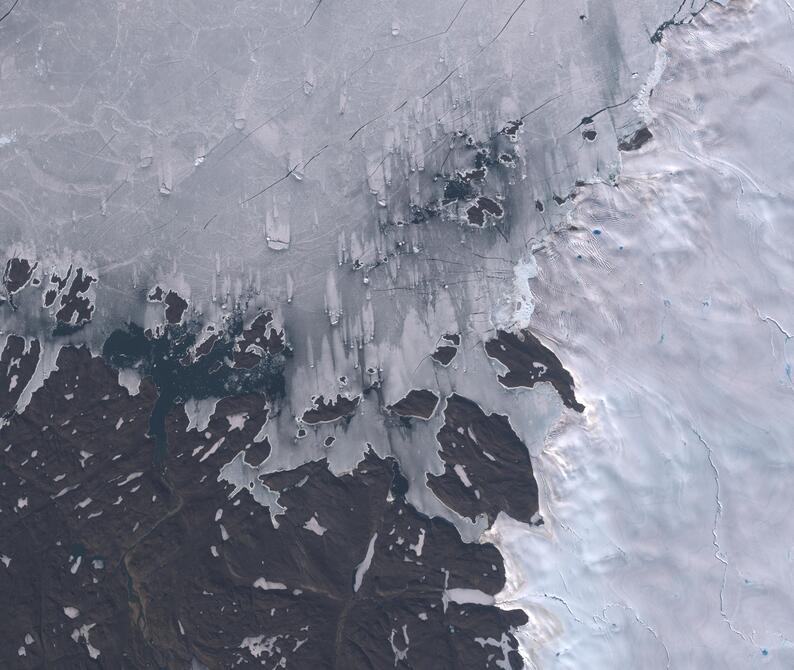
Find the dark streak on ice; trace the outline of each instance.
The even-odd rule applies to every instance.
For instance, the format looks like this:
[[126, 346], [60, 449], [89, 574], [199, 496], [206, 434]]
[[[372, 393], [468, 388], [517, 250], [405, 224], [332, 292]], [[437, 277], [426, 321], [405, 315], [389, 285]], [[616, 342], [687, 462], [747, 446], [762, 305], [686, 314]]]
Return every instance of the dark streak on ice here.
[[625, 100], [621, 102], [608, 105], [599, 109], [591, 114], [584, 117], [582, 119], [575, 127], [570, 130], [568, 134], [572, 133], [582, 126], [594, 123], [595, 117], [606, 111], [618, 108], [630, 102], [636, 95], [631, 95]]
[[[677, 19], [678, 14], [682, 11], [687, 0], [681, 0], [681, 4], [671, 18], [663, 22], [656, 30], [650, 38], [651, 44], [657, 44], [662, 42], [664, 31], [671, 27], [677, 26], [692, 22], [713, 0], [706, 0], [699, 10], [694, 11], [690, 10], [689, 15], [682, 19]], [[694, 4], [694, 0], [690, 1]]]
[[19, 2], [21, 0], [14, 0], [14, 1], [10, 8], [1, 16], [0, 17], [0, 22], [4, 21], [13, 11]]
[[317, 2], [310, 15], [308, 19], [304, 22], [303, 27], [307, 27], [314, 17], [316, 13], [320, 7], [323, 1], [324, 0], [317, 0]]

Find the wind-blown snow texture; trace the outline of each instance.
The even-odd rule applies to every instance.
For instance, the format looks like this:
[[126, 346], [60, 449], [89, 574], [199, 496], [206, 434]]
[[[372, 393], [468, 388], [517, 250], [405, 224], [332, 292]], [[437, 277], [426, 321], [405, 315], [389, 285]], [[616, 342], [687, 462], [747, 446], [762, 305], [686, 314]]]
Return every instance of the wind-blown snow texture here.
[[9, 667], [586, 668], [737, 668], [794, 666], [793, 510], [787, 484], [794, 461], [791, 366], [792, 166], [786, 114], [792, 103], [794, 9], [785, 1], [556, 3], [516, 0], [371, 3], [357, 0], [277, 2], [28, 3], [22, 0], [0, 20], [0, 242], [4, 251], [0, 369], [0, 585], [13, 619], [0, 626], [0, 661]]
[[588, 408], [585, 422], [565, 420], [550, 436], [535, 463], [543, 492], [544, 531], [523, 536], [512, 521], [497, 525], [492, 534], [512, 558], [512, 583], [502, 597], [511, 603], [524, 602], [537, 613], [526, 635], [529, 646], [544, 638], [535, 660], [540, 667], [785, 668], [794, 664], [792, 541], [792, 394], [790, 337], [792, 327], [792, 167], [784, 112], [794, 101], [792, 82], [794, 13], [782, 3], [732, 3], [728, 9], [709, 8], [694, 25], [665, 34], [664, 73], [650, 100], [654, 141], [636, 154], [624, 154], [620, 188], [592, 187], [571, 215], [584, 231], [549, 246], [538, 258], [540, 280], [532, 286], [538, 303], [532, 322], [537, 331], [554, 335], [580, 385], [579, 396]]

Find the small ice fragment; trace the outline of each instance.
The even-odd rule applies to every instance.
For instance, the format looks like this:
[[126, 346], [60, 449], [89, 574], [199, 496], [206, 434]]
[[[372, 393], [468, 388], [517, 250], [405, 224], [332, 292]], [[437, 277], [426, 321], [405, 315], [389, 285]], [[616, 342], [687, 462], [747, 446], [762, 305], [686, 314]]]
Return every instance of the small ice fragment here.
[[260, 577], [253, 584], [254, 588], [259, 588], [265, 590], [286, 590], [287, 588], [285, 584], [278, 582], [269, 582], [264, 578]]
[[317, 517], [313, 515], [302, 527], [320, 536], [327, 532], [327, 528], [326, 528], [319, 524]]
[[361, 585], [365, 575], [370, 566], [374, 553], [375, 544], [379, 533], [375, 533], [370, 540], [366, 553], [361, 563], [357, 566], [355, 574], [354, 585], [354, 591], [357, 592]]

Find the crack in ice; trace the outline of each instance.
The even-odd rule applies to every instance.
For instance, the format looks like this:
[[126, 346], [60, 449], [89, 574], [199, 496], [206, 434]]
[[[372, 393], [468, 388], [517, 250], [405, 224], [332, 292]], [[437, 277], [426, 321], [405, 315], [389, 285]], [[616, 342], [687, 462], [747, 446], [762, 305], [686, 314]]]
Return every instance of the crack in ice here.
[[785, 337], [787, 342], [793, 336], [785, 329], [781, 325], [776, 319], [767, 315], [762, 315], [757, 309], [756, 311], [757, 315], [762, 321], [774, 324], [781, 334]]
[[606, 623], [607, 622], [606, 615], [607, 610], [613, 607], [619, 607], [630, 613], [638, 623], [644, 627], [654, 637], [664, 650], [667, 660], [666, 669], [669, 670], [671, 666], [671, 657], [668, 649], [665, 643], [653, 627], [642, 618], [631, 605], [625, 603], [613, 602], [608, 604], [603, 608], [602, 613], [601, 620]]
[[735, 627], [727, 614], [725, 606], [725, 591], [729, 564], [722, 551], [719, 540], [718, 527], [723, 515], [723, 506], [720, 495], [721, 489], [719, 471], [713, 457], [713, 452], [711, 448], [694, 426], [690, 427], [706, 451], [708, 461], [713, 473], [716, 487], [715, 496], [716, 507], [712, 529], [712, 544], [715, 549], [714, 557], [723, 565], [723, 575], [719, 595], [721, 616], [731, 631], [746, 642], [752, 642], [747, 636]]

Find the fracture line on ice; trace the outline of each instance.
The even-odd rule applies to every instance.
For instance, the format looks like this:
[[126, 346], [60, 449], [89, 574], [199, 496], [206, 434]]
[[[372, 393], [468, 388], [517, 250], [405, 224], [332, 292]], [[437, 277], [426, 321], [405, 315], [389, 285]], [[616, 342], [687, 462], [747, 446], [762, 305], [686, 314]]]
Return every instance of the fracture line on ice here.
[[781, 325], [775, 318], [766, 315], [762, 315], [757, 309], [756, 311], [757, 315], [762, 321], [771, 323], [775, 325], [782, 335], [788, 340], [792, 338], [792, 335], [785, 329]]
[[[534, 598], [544, 598], [560, 602], [566, 609], [575, 621], [580, 624], [585, 625], [584, 621], [575, 615], [575, 614], [565, 599], [557, 595], [543, 592], [545, 593], [530, 593], [525, 597]], [[517, 604], [519, 607], [523, 606], [522, 599], [511, 599], [507, 600], [499, 600], [498, 605], [501, 606]]]
[[719, 472], [713, 457], [713, 452], [711, 448], [694, 426], [689, 426], [706, 451], [708, 462], [713, 472], [716, 486], [715, 498], [716, 506], [712, 531], [712, 543], [715, 549], [715, 557], [723, 566], [723, 575], [719, 595], [721, 616], [732, 632], [746, 642], [752, 642], [746, 635], [734, 627], [726, 612], [725, 605], [725, 590], [727, 579], [728, 562], [724, 556], [719, 542], [718, 525], [722, 518], [723, 508], [720, 496], [721, 488]]
[[667, 661], [666, 668], [670, 670], [671, 657], [667, 646], [652, 626], [639, 616], [634, 608], [629, 604], [617, 602], [610, 602], [603, 608], [601, 617], [594, 617], [595, 621], [600, 618], [602, 622], [607, 623], [606, 612], [612, 607], [618, 607], [623, 609], [630, 613], [638, 623], [644, 627], [657, 641], [665, 651]]
[[[773, 317], [766, 315], [762, 315], [758, 309], [756, 309], [756, 314], [761, 321], [773, 324], [778, 331], [784, 336], [782, 351], [784, 360], [786, 364], [786, 374], [789, 380], [790, 385], [794, 388], [794, 381], [791, 376], [791, 367], [786, 354], [786, 344], [792, 339], [792, 335]], [[772, 344], [773, 356], [774, 358], [774, 341]]]

